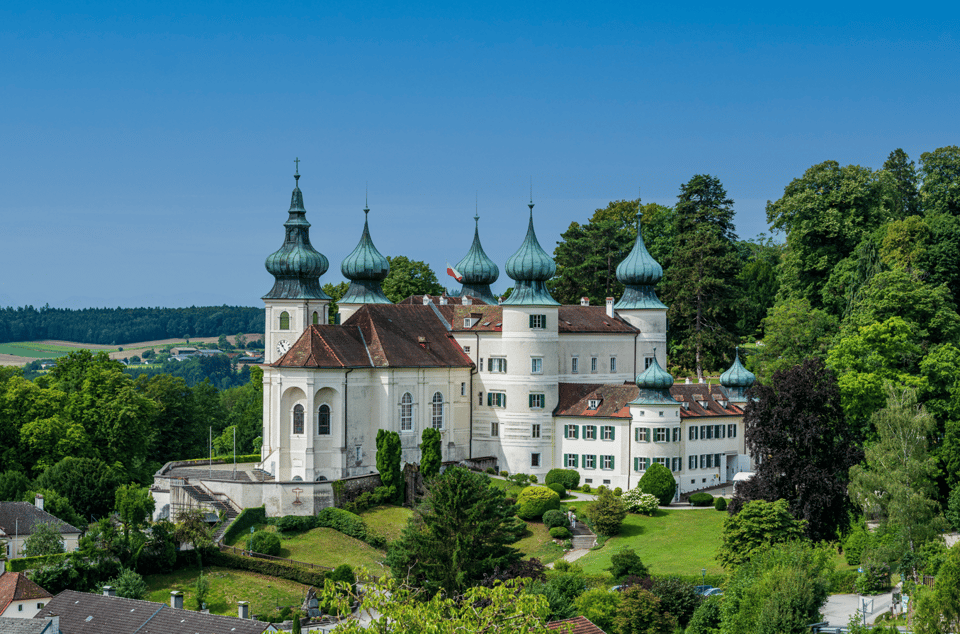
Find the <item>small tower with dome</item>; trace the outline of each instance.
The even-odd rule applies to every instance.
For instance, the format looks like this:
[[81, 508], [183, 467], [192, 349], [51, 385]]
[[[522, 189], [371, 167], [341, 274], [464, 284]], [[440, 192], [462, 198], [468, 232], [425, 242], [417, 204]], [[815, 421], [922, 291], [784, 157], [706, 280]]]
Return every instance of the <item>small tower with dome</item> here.
[[479, 216], [475, 214], [475, 233], [471, 247], [465, 257], [455, 267], [462, 277], [462, 285], [461, 296], [471, 296], [476, 297], [491, 305], [497, 305], [497, 299], [491, 290], [490, 285], [496, 282], [499, 276], [499, 268], [485, 253], [481, 244], [479, 236]]
[[294, 176], [295, 184], [287, 220], [284, 224], [285, 234], [283, 246], [265, 259], [265, 267], [275, 280], [272, 288], [263, 298], [266, 307], [265, 348], [265, 363], [271, 363], [284, 354], [310, 324], [327, 323], [329, 303], [332, 299], [324, 293], [318, 279], [328, 270], [329, 260], [311, 246], [309, 235], [310, 224], [306, 219], [302, 193], [298, 185], [300, 176], [297, 169]]
[[754, 384], [756, 379], [755, 375], [745, 368], [742, 364], [739, 358], [739, 346], [735, 350], [735, 356], [734, 361], [730, 368], [720, 375], [720, 383], [726, 391], [729, 397], [731, 402], [743, 404], [748, 401], [746, 393], [749, 388]]
[[368, 218], [370, 210], [368, 206], [364, 207], [365, 220], [363, 230], [358, 246], [341, 262], [341, 272], [350, 283], [346, 292], [338, 303], [341, 322], [347, 320], [362, 304], [388, 304], [393, 303], [384, 295], [381, 285], [389, 273], [389, 261], [376, 248], [370, 235]]
[[626, 258], [617, 266], [616, 273], [617, 280], [625, 286], [623, 295], [614, 307], [620, 317], [641, 331], [637, 341], [637, 359], [644, 359], [644, 365], [648, 366], [654, 350], [658, 346], [662, 351], [658, 361], [666, 364], [666, 338], [667, 322], [666, 318], [667, 308], [656, 295], [655, 287], [663, 277], [664, 272], [662, 267], [650, 254], [644, 244], [640, 221], [642, 214], [638, 214], [637, 223], [637, 236], [632, 249]]
[[633, 461], [630, 467], [637, 478], [653, 464], [659, 463], [676, 473], [680, 472], [682, 467], [682, 426], [680, 414], [681, 404], [671, 395], [670, 390], [674, 383], [672, 375], [661, 367], [656, 358], [656, 349], [654, 349], [654, 356], [649, 366], [635, 378], [636, 384], [639, 389], [638, 397], [628, 403], [631, 415], [632, 439], [634, 452]]

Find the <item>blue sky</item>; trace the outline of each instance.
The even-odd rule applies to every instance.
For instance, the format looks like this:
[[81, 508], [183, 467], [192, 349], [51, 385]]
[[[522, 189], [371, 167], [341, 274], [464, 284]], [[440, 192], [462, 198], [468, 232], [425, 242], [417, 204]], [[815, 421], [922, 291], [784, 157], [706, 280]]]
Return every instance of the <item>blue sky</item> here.
[[[537, 234], [549, 252], [571, 221], [582, 222], [610, 200], [632, 198], [672, 205], [681, 184], [698, 172], [718, 176], [735, 202], [737, 231], [745, 239], [767, 231], [764, 205], [811, 165], [829, 159], [879, 168], [891, 150], [902, 146], [910, 156], [960, 142], [960, 33], [957, 6], [801, 3], [797, 7], [703, 4], [479, 3], [466, 7], [445, 3], [204, 3], [124, 4], [122, 14], [106, 3], [50, 3], [0, 7], [0, 216], [4, 230], [0, 259], [0, 305], [107, 306], [257, 305], [272, 283], [262, 263], [281, 243], [297, 156], [313, 245], [332, 261], [322, 282], [340, 282], [339, 262], [354, 248], [362, 229], [365, 186], [369, 188], [371, 232], [381, 253], [427, 261], [446, 284], [445, 261], [456, 263], [470, 247], [476, 198], [485, 250], [501, 266], [524, 238], [529, 184], [533, 180]], [[512, 285], [502, 272], [495, 291]]]

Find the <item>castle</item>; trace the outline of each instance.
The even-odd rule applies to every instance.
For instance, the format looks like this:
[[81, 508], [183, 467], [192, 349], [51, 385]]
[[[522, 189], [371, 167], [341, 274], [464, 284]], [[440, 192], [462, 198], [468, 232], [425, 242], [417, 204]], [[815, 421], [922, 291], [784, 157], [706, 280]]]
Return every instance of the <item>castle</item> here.
[[[557, 267], [536, 239], [532, 201], [527, 233], [516, 252], [505, 263], [505, 273], [514, 281], [513, 292], [500, 303], [489, 288], [499, 277], [499, 267], [483, 253], [477, 217], [472, 246], [456, 267], [463, 277], [459, 297], [414, 296], [394, 305], [380, 287], [389, 272], [389, 261], [376, 250], [370, 231], [368, 209], [359, 243], [340, 265], [350, 287], [338, 303], [339, 323], [329, 325], [330, 297], [323, 292], [318, 279], [329, 269], [328, 259], [312, 247], [297, 173], [282, 246], [265, 261], [276, 282], [263, 299], [266, 307], [262, 461], [248, 483], [195, 475], [211, 495], [229, 496], [236, 506], [267, 506], [268, 515], [311, 513], [331, 503], [330, 482], [376, 474], [376, 434], [380, 428], [400, 433], [403, 462], [419, 463], [421, 433], [430, 426], [441, 433], [443, 461], [474, 461], [513, 473], [544, 475], [555, 466], [579, 470], [582, 483], [632, 489], [650, 464], [661, 463], [673, 472], [681, 493], [728, 482], [752, 466], [742, 438], [745, 392], [755, 379], [736, 357], [732, 367], [721, 376], [721, 384], [675, 384], [666, 367], [666, 307], [653, 290], [664, 271], [646, 250], [639, 227], [634, 247], [615, 271], [626, 292], [602, 306], [557, 304], [545, 284]], [[154, 482], [158, 505], [190, 502], [181, 491], [162, 495], [163, 481]], [[191, 484], [187, 473], [180, 469], [181, 486]]]

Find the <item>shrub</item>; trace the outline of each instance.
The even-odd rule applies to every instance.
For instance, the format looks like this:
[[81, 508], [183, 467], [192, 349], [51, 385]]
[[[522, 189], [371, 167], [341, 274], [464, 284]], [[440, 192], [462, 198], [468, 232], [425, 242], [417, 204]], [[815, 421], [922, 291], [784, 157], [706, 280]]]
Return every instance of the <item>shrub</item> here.
[[676, 483], [672, 474], [666, 467], [658, 463], [655, 463], [649, 467], [641, 478], [638, 484], [638, 488], [657, 497], [661, 506], [669, 505], [673, 499], [676, 491]]
[[625, 507], [628, 512], [645, 514], [650, 515], [658, 509], [659, 505], [659, 501], [653, 494], [645, 493], [638, 487], [624, 494], [621, 498], [624, 501]]
[[332, 528], [342, 533], [360, 540], [365, 540], [367, 536], [366, 526], [360, 517], [346, 510], [333, 507], [328, 507], [320, 511], [316, 518], [316, 525], [320, 527], [325, 527]]
[[542, 520], [545, 526], [549, 528], [560, 527], [569, 527], [569, 521], [566, 514], [559, 510], [547, 510], [543, 515]]
[[507, 478], [509, 474], [507, 471], [500, 471], [499, 475], [504, 478]]
[[609, 569], [615, 580], [620, 580], [629, 576], [635, 576], [641, 578], [649, 577], [649, 572], [646, 566], [642, 562], [640, 558], [632, 548], [623, 548], [611, 557], [611, 566]]
[[829, 574], [829, 592], [832, 594], [853, 594], [856, 590], [856, 581], [859, 573], [855, 570], [835, 570]]
[[358, 496], [354, 501], [343, 504], [343, 509], [355, 514], [360, 513], [370, 508], [385, 504], [390, 504], [394, 502], [396, 498], [396, 491], [394, 486], [380, 486], [375, 488], [372, 492], [365, 492]]
[[692, 506], [703, 507], [709, 506], [713, 504], [714, 499], [711, 494], [703, 492], [699, 492], [691, 495], [690, 494], [689, 501]]
[[714, 501], [714, 508], [718, 511], [726, 511], [728, 504], [726, 498], [722, 497], [717, 497]]
[[960, 531], [960, 483], [956, 484], [950, 492], [947, 506], [947, 510], [945, 514], [947, 520], [954, 530]]
[[591, 488], [589, 484], [584, 484], [581, 490], [584, 493], [589, 493], [591, 492]]
[[611, 536], [619, 534], [624, 519], [627, 513], [624, 501], [620, 498], [613, 495], [609, 490], [604, 488], [600, 493], [598, 499], [587, 508], [587, 515], [595, 531], [604, 536]]
[[529, 481], [532, 483], [536, 483], [538, 482], [538, 478], [535, 474], [531, 474], [530, 476], [529, 474]]
[[224, 534], [222, 540], [227, 543], [231, 543], [249, 531], [250, 527], [265, 523], [266, 519], [265, 511], [264, 507], [245, 508], [230, 525]]
[[352, 567], [348, 564], [341, 564], [334, 570], [326, 573], [326, 578], [332, 581], [345, 583], [351, 585], [351, 586], [356, 583], [356, 577]]
[[860, 565], [863, 552], [870, 541], [870, 536], [862, 524], [857, 524], [844, 539], [842, 544], [844, 553], [845, 560], [848, 565]]
[[547, 511], [553, 509], [559, 509], [560, 503], [559, 495], [554, 491], [544, 486], [533, 486], [523, 489], [518, 497], [519, 508], [516, 515], [522, 519], [527, 519], [540, 518]]
[[520, 540], [525, 534], [527, 530], [527, 523], [518, 517], [512, 517], [504, 523], [504, 529], [513, 536], [512, 543]]
[[569, 539], [572, 535], [570, 531], [567, 527], [561, 526], [557, 526], [550, 529], [549, 533], [552, 538], [559, 539]]
[[876, 594], [885, 590], [890, 587], [890, 581], [891, 571], [888, 564], [881, 562], [863, 562], [863, 572], [858, 575], [855, 583], [858, 594]]
[[677, 576], [668, 575], [654, 577], [650, 592], [660, 599], [660, 609], [671, 614], [676, 617], [681, 627], [686, 627], [703, 598], [697, 592], [694, 584]]
[[496, 475], [496, 470], [492, 467], [488, 467], [485, 471], [487, 474], [492, 475]]
[[281, 547], [280, 537], [275, 533], [261, 530], [256, 532], [249, 537], [247, 544], [247, 549], [253, 552], [267, 555], [276, 556], [279, 554]]
[[566, 496], [567, 492], [563, 485], [555, 482], [556, 483], [551, 483], [546, 486], [551, 489], [558, 493], [558, 495], [562, 498]]
[[521, 473], [517, 473], [506, 478], [515, 485], [522, 488], [528, 485], [530, 478], [527, 474]]
[[622, 496], [623, 492], [622, 488], [621, 487], [617, 487], [613, 490], [613, 494], [618, 497]]
[[209, 556], [209, 564], [226, 568], [253, 572], [267, 576], [285, 579], [306, 585], [323, 588], [326, 573], [322, 570], [291, 565], [280, 561], [240, 556], [227, 551], [214, 550]]
[[276, 524], [277, 530], [281, 532], [302, 532], [310, 530], [316, 527], [316, 518], [313, 516], [301, 516], [290, 515], [279, 518]]
[[607, 486], [603, 485], [600, 485], [596, 490], [596, 494], [599, 495], [609, 490]]
[[580, 475], [578, 471], [570, 469], [564, 469], [556, 468], [550, 470], [547, 474], [544, 481], [547, 484], [558, 483], [563, 485], [568, 490], [576, 489], [579, 485], [580, 481]]

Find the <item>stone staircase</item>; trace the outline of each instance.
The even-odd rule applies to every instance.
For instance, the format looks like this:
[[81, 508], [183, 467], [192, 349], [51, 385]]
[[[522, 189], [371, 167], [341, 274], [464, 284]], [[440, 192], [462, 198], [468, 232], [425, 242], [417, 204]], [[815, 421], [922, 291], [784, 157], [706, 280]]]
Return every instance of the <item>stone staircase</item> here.
[[578, 521], [576, 527], [571, 529], [572, 536], [571, 540], [572, 548], [576, 550], [579, 549], [590, 549], [597, 545], [596, 536], [583, 522]]
[[229, 501], [220, 500], [214, 497], [205, 489], [195, 485], [186, 484], [182, 487], [184, 493], [195, 501], [200, 507], [211, 511], [224, 518], [218, 526], [214, 536], [214, 542], [217, 543], [221, 539], [223, 534], [236, 517], [238, 516], [240, 511], [233, 506]]

